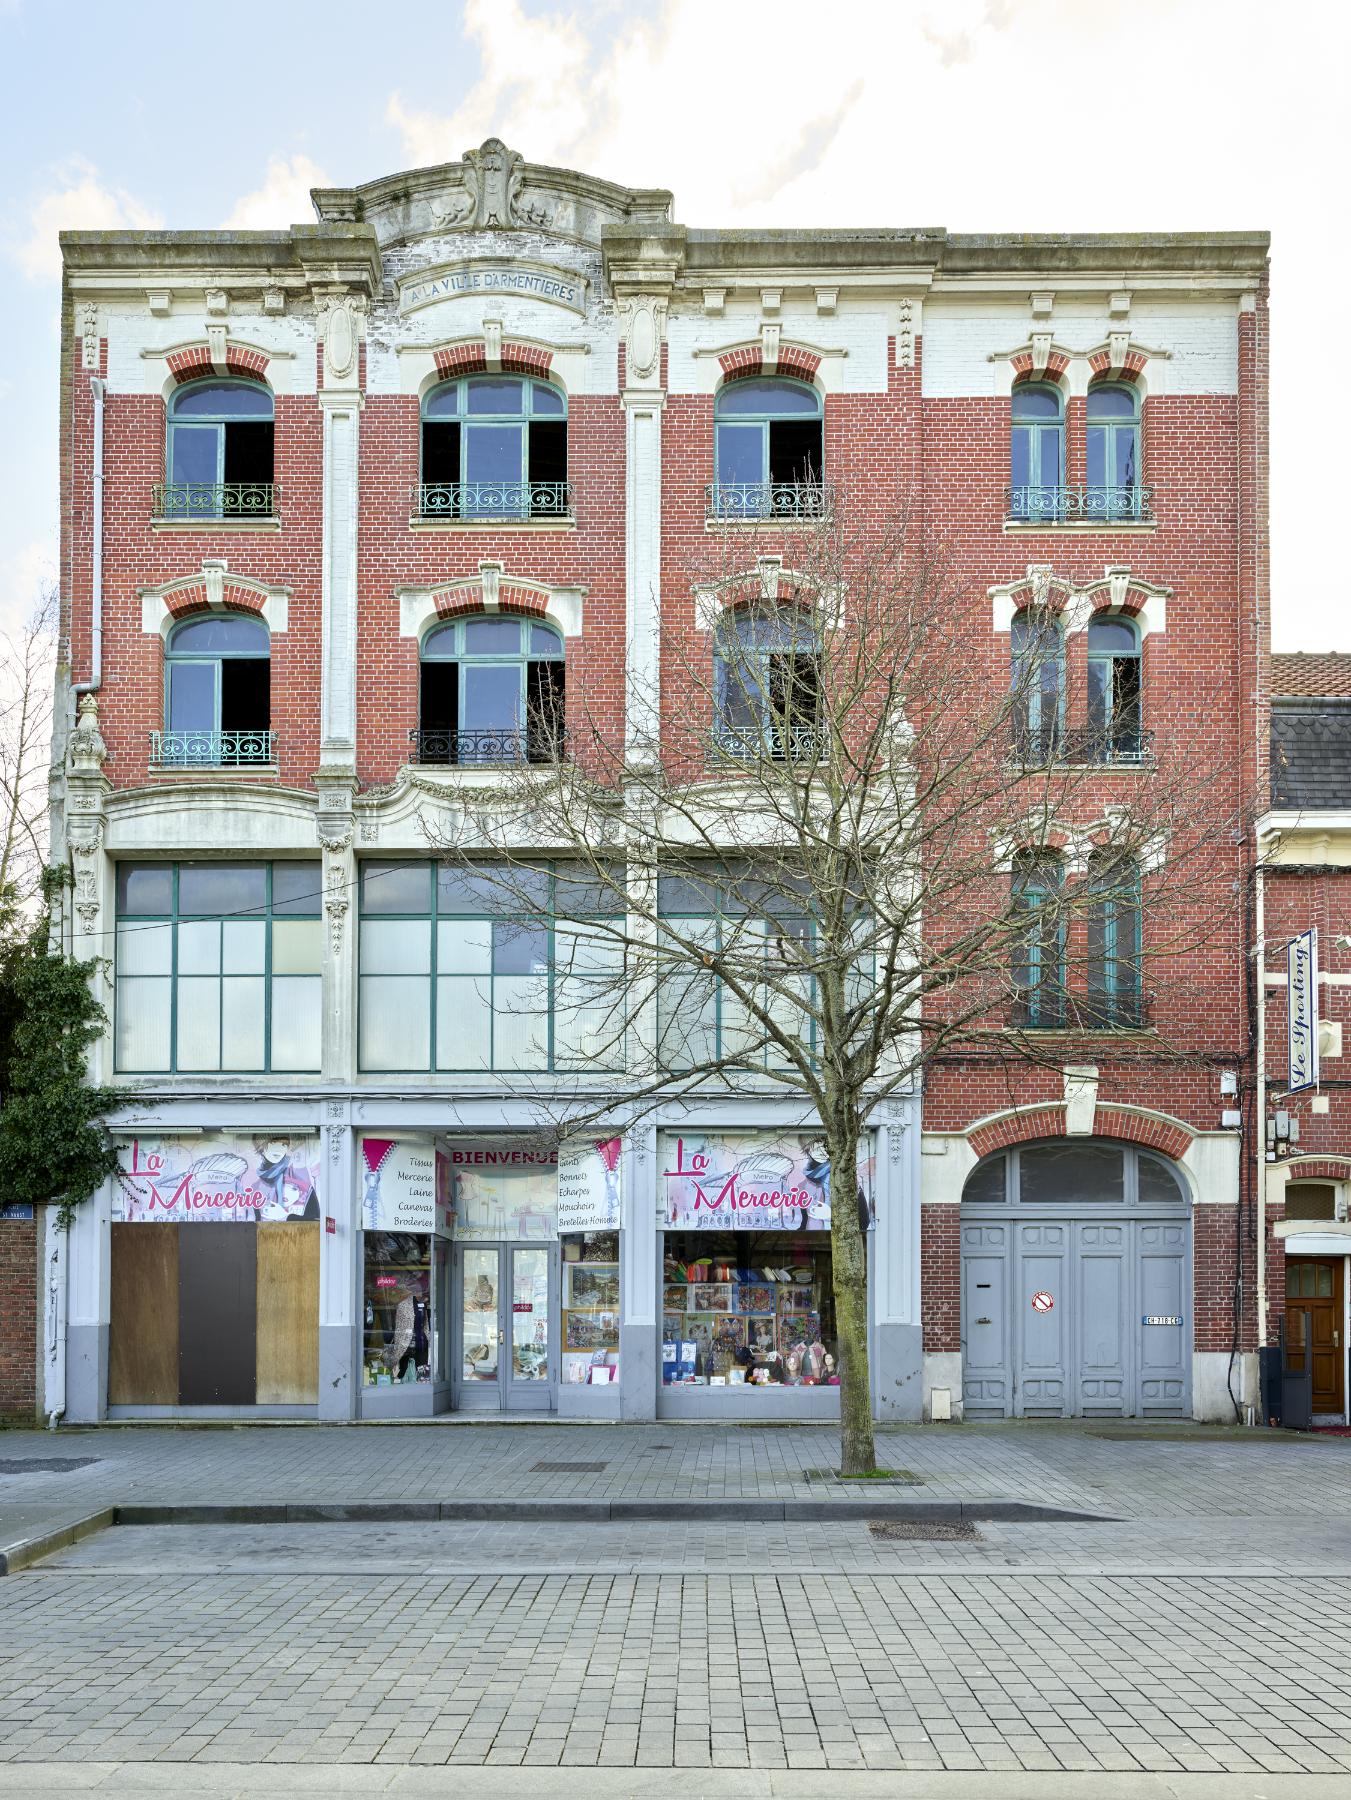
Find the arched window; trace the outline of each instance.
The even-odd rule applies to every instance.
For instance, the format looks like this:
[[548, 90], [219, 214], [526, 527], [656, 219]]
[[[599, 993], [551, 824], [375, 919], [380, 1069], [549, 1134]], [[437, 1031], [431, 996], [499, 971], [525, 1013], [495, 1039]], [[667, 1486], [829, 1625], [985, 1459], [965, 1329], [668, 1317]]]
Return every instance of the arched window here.
[[1031, 762], [1043, 762], [1055, 758], [1061, 747], [1064, 723], [1064, 638], [1059, 620], [1041, 611], [1024, 610], [1015, 615], [1011, 627], [1011, 671], [1015, 735], [1020, 756]]
[[1141, 644], [1136, 623], [1124, 617], [1098, 616], [1092, 619], [1087, 632], [1088, 666], [1088, 693], [1087, 697], [1089, 760], [1118, 763], [1138, 763], [1144, 758], [1141, 703]]
[[709, 494], [709, 516], [733, 519], [822, 517], [825, 507], [821, 394], [813, 387], [798, 380], [754, 377], [728, 383], [719, 391], [715, 406], [716, 450], [715, 482]]
[[275, 515], [273, 394], [265, 387], [250, 381], [209, 379], [181, 385], [169, 398], [166, 481], [155, 493], [155, 510], [159, 517], [174, 519], [270, 518]]
[[1137, 1029], [1144, 1024], [1141, 984], [1141, 900], [1139, 867], [1132, 859], [1110, 851], [1093, 855], [1088, 876], [1092, 901], [1088, 913], [1088, 995], [1085, 1022], [1095, 1028]]
[[166, 731], [153, 734], [153, 759], [164, 765], [229, 766], [271, 762], [275, 739], [270, 727], [270, 638], [266, 623], [254, 616], [220, 612], [188, 619], [174, 628], [166, 651]]
[[1061, 904], [1063, 868], [1060, 858], [1051, 852], [1032, 851], [1019, 854], [1014, 860], [1012, 896], [1016, 930], [1012, 977], [1017, 996], [1014, 1011], [1015, 1024], [1027, 1029], [1058, 1029], [1065, 1024], [1065, 930]]
[[1028, 1144], [987, 1157], [968, 1175], [962, 1194], [963, 1206], [1062, 1206], [1078, 1208], [1088, 1205], [1178, 1209], [1188, 1205], [1188, 1193], [1175, 1165], [1158, 1154], [1110, 1141], [1059, 1139]]
[[567, 400], [562, 391], [551, 383], [510, 375], [478, 375], [445, 382], [431, 389], [422, 402], [421, 473], [417, 510], [422, 517], [485, 519], [566, 519], [572, 515], [572, 489], [567, 477]]
[[1051, 384], [1025, 384], [1014, 387], [1011, 406], [1012, 417], [1009, 516], [1016, 520], [1060, 520], [1065, 510], [1064, 406], [1061, 391]]
[[420, 763], [471, 765], [522, 761], [552, 763], [564, 755], [564, 645], [554, 626], [529, 619], [499, 615], [467, 618], [433, 627], [422, 643], [419, 728], [411, 734], [414, 760]]
[[1087, 397], [1086, 460], [1087, 488], [1085, 510], [1089, 515], [1113, 520], [1128, 520], [1142, 518], [1142, 491], [1140, 483], [1140, 447], [1138, 396], [1133, 386], [1100, 384], [1091, 387]]
[[743, 757], [766, 755], [777, 760], [810, 756], [818, 749], [821, 714], [819, 641], [811, 612], [797, 605], [763, 605], [730, 610], [719, 619], [715, 636], [716, 747], [724, 752]]

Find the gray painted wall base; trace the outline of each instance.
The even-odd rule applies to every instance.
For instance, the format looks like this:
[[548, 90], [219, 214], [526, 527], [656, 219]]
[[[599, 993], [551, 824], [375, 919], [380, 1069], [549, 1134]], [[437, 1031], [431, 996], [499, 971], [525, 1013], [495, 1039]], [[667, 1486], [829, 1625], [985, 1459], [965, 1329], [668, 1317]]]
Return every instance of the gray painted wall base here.
[[659, 1335], [655, 1321], [644, 1324], [629, 1325], [621, 1323], [620, 1344], [620, 1414], [625, 1421], [651, 1421], [657, 1417], [656, 1395], [659, 1378]]
[[105, 1398], [107, 1390], [108, 1324], [67, 1326], [66, 1421], [74, 1423], [96, 1423], [105, 1416]]
[[873, 1327], [870, 1350], [876, 1419], [880, 1422], [918, 1422], [922, 1416], [923, 1358], [922, 1329], [919, 1325], [892, 1324]]
[[353, 1331], [349, 1325], [320, 1325], [319, 1332], [318, 1414], [322, 1420], [345, 1421], [356, 1416], [357, 1398], [353, 1375]]

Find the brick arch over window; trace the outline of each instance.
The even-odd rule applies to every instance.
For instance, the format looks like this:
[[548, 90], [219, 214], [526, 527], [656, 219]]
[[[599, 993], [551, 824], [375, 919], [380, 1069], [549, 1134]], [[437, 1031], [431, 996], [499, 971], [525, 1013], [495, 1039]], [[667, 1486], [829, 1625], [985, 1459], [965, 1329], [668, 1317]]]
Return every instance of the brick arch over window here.
[[[1192, 1144], [1194, 1134], [1176, 1120], [1157, 1113], [1108, 1104], [1097, 1105], [1093, 1138], [1128, 1142], [1158, 1152], [1177, 1162], [1184, 1160]], [[1055, 1103], [1016, 1109], [983, 1122], [967, 1131], [967, 1140], [978, 1160], [1009, 1147], [1039, 1139], [1067, 1136], [1065, 1103]]]
[[767, 365], [760, 344], [739, 347], [720, 356], [718, 360], [724, 381], [762, 375], [794, 378], [814, 383], [822, 361], [821, 356], [796, 345], [781, 343], [776, 362]]
[[1091, 381], [1110, 378], [1114, 382], [1137, 384], [1143, 374], [1148, 360], [1147, 352], [1132, 349], [1127, 351], [1125, 362], [1118, 367], [1114, 367], [1110, 351], [1104, 350], [1093, 353], [1088, 358]]
[[1311, 1158], [1306, 1161], [1291, 1161], [1286, 1164], [1288, 1182], [1319, 1181], [1351, 1181], [1351, 1157], [1329, 1157]]
[[186, 346], [170, 353], [166, 360], [171, 375], [178, 385], [223, 373], [230, 376], [267, 382], [270, 360], [262, 351], [226, 342], [224, 365], [214, 363], [209, 345], [205, 343]]
[[1043, 368], [1036, 369], [1031, 350], [1014, 352], [1009, 359], [1013, 372], [1013, 384], [1016, 386], [1031, 382], [1043, 382], [1065, 388], [1071, 359], [1067, 353], [1052, 349]]
[[205, 582], [200, 579], [191, 585], [164, 595], [164, 602], [172, 621], [177, 622], [193, 614], [216, 610], [245, 612], [262, 617], [267, 594], [229, 581], [224, 582], [219, 604], [209, 598]]
[[[459, 375], [486, 372], [488, 368], [488, 353], [486, 341], [470, 341], [440, 348], [433, 352], [438, 379], [448, 379]], [[499, 360], [494, 371], [550, 378], [553, 352], [537, 346], [503, 341]]]

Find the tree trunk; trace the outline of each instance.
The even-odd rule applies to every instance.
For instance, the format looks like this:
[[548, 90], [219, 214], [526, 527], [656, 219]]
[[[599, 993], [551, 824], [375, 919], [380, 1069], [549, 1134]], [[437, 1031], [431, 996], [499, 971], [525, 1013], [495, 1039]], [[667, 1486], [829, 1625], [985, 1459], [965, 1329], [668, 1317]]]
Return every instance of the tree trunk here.
[[859, 1127], [853, 1113], [836, 1127], [826, 1124], [826, 1141], [830, 1158], [832, 1267], [840, 1373], [841, 1476], [869, 1473], [876, 1467], [868, 1347], [868, 1302], [865, 1240], [861, 1230], [856, 1200]]

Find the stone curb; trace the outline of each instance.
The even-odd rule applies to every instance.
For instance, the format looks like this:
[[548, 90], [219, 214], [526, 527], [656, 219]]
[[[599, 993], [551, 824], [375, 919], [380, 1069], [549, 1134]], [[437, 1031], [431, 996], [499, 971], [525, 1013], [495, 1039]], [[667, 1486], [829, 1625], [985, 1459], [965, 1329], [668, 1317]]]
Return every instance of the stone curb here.
[[885, 1496], [866, 1498], [850, 1496], [832, 1500], [783, 1498], [647, 1499], [471, 1499], [436, 1502], [391, 1502], [235, 1504], [129, 1504], [113, 1507], [111, 1522], [120, 1526], [282, 1524], [335, 1522], [378, 1523], [438, 1521], [600, 1523], [659, 1521], [819, 1522], [834, 1519], [873, 1519], [925, 1521], [1116, 1522], [1112, 1516], [1011, 1500], [900, 1500]]
[[56, 1551], [70, 1546], [87, 1536], [111, 1527], [115, 1522], [115, 1508], [109, 1507], [87, 1515], [63, 1526], [0, 1545], [0, 1577], [14, 1573]]

